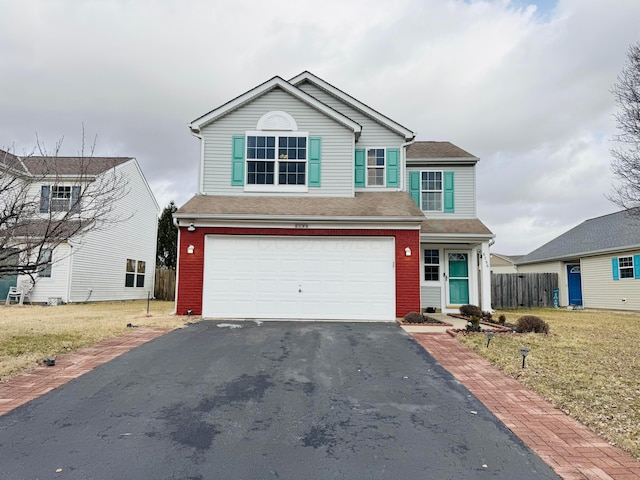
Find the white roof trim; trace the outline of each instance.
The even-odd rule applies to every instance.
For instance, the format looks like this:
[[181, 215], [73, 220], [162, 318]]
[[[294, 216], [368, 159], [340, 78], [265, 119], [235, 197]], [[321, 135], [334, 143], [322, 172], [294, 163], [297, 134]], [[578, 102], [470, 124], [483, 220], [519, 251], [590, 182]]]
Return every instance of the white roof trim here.
[[378, 122], [386, 126], [390, 129], [404, 136], [406, 140], [411, 140], [415, 138], [416, 134], [412, 131], [401, 125], [356, 99], [309, 72], [305, 71], [289, 80], [290, 83], [296, 86], [304, 81], [308, 81], [327, 91], [332, 95], [337, 97], [346, 103], [361, 111]]
[[252, 89], [219, 107], [200, 117], [190, 123], [189, 128], [195, 133], [199, 133], [203, 127], [239, 107], [259, 96], [277, 87], [278, 87], [349, 128], [353, 130], [357, 138], [362, 130], [361, 125], [309, 95], [280, 77], [276, 76], [264, 83]]

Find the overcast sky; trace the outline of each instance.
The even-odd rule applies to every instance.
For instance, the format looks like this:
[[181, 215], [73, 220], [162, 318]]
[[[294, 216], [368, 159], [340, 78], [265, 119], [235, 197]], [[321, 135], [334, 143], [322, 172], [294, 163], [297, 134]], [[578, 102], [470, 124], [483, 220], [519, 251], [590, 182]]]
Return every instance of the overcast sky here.
[[88, 144], [97, 135], [96, 155], [136, 156], [162, 208], [173, 198], [179, 206], [195, 194], [199, 153], [198, 141], [188, 131], [188, 122], [276, 75], [288, 79], [306, 69], [416, 132], [418, 140], [448, 140], [481, 158], [477, 168], [478, 216], [497, 236], [493, 252], [524, 255], [586, 219], [618, 210], [605, 196], [613, 190], [610, 165], [615, 105], [610, 91], [624, 63], [629, 45], [640, 40], [640, 0], [321, 0], [0, 0], [0, 146], [21, 154], [32, 152], [37, 135], [50, 151], [63, 136], [62, 154], [75, 155], [80, 151], [83, 123]]

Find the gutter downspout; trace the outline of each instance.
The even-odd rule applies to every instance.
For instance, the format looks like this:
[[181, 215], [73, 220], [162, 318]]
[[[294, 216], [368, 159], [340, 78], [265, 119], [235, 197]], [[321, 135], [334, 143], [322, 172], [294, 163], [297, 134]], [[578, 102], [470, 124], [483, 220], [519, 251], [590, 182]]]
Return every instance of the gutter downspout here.
[[190, 126], [189, 126], [191, 134], [200, 140], [200, 163], [198, 171], [198, 194], [202, 194], [204, 189], [203, 182], [204, 155], [204, 139], [202, 135], [198, 133]]
[[401, 185], [400, 191], [406, 191], [406, 174], [407, 176], [406, 167], [406, 148], [415, 142], [415, 135], [410, 141], [401, 144], [401, 173], [400, 177]]

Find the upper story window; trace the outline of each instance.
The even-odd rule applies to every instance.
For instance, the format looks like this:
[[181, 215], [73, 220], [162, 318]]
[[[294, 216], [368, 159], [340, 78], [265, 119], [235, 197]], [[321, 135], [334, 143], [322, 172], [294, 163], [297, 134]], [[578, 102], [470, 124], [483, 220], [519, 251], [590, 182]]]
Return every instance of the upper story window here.
[[79, 210], [80, 186], [50, 185], [41, 185], [40, 208], [41, 213], [74, 211]]
[[305, 186], [307, 182], [306, 176], [307, 166], [307, 133], [290, 132], [268, 135], [256, 132], [247, 134], [246, 139], [247, 185], [292, 185]]
[[367, 150], [367, 186], [385, 186], [385, 149], [381, 148], [372, 148]]
[[440, 212], [443, 208], [443, 176], [441, 171], [423, 171], [421, 174], [421, 194], [422, 202], [421, 209], [424, 211], [435, 211]]
[[619, 257], [618, 261], [619, 269], [619, 278], [634, 278], [634, 273], [633, 256], [628, 256], [626, 257]]

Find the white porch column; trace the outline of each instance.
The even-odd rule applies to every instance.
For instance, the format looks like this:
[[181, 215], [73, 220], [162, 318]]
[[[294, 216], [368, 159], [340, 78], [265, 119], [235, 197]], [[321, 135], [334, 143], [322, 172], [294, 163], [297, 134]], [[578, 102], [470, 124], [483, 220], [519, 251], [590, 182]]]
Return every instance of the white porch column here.
[[489, 242], [483, 242], [481, 245], [480, 274], [480, 306], [483, 311], [488, 311], [493, 312], [491, 304], [491, 284], [490, 261]]

